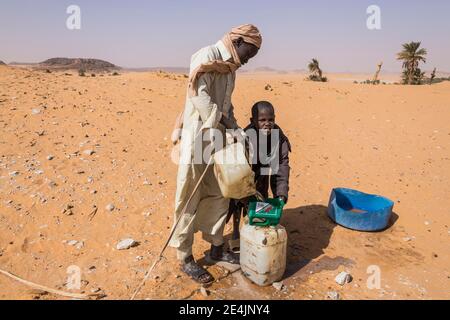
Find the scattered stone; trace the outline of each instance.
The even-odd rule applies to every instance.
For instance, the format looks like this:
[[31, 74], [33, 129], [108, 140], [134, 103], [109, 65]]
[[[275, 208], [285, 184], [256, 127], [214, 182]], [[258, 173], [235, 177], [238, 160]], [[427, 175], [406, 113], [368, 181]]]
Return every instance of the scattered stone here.
[[78, 241], [76, 240], [71, 240], [67, 242], [67, 245], [72, 246], [73, 246], [77, 245]]
[[278, 291], [279, 291], [283, 290], [284, 286], [283, 282], [275, 282], [271, 285]]
[[91, 177], [88, 177], [87, 181], [88, 183], [92, 183], [94, 181], [93, 177], [89, 176]]
[[71, 210], [75, 207], [71, 204], [66, 204], [63, 209], [62, 212], [62, 214], [69, 215], [67, 216], [73, 215], [73, 211]]
[[108, 212], [112, 212], [115, 208], [116, 207], [112, 204], [108, 204], [105, 208], [105, 210], [110, 211]]
[[428, 226], [429, 224], [430, 226], [430, 222], [429, 221], [425, 221], [424, 224]]
[[40, 175], [44, 173], [44, 171], [42, 170], [36, 170], [35, 173], [36, 174]]
[[101, 291], [101, 289], [97, 287], [98, 288], [93, 288], [90, 290], [92, 294], [93, 293], [97, 293]]
[[8, 174], [11, 176], [18, 176], [19, 174], [19, 172], [17, 171], [13, 171]]
[[200, 286], [200, 292], [204, 297], [208, 297], [209, 295], [209, 291], [202, 286], [201, 288]]
[[97, 190], [92, 190], [91, 189], [90, 194], [96, 194], [97, 192]]
[[162, 180], [158, 182], [160, 186], [161, 185], [168, 183], [167, 182], [167, 180]]
[[42, 113], [41, 112], [41, 110], [37, 108], [33, 109], [32, 110], [32, 114], [35, 115]]
[[338, 292], [334, 291], [331, 291], [327, 293], [327, 297], [331, 299], [332, 300], [340, 300], [340, 296]]
[[138, 261], [144, 260], [142, 259], [145, 257], [142, 256], [136, 256], [135, 260]]
[[82, 241], [78, 242], [75, 246], [78, 250], [80, 250], [84, 247], [84, 243], [85, 242]]
[[83, 153], [87, 155], [92, 155], [96, 152], [93, 150], [85, 150]]
[[353, 279], [353, 278], [350, 273], [344, 271], [342, 272], [336, 276], [335, 281], [337, 283], [342, 286], [347, 283], [350, 283]]
[[273, 91], [273, 89], [270, 84], [268, 84], [265, 86], [265, 90], [268, 91]]
[[50, 161], [54, 159], [54, 156], [52, 155], [48, 155], [47, 157], [47, 161], [48, 160]]
[[145, 211], [141, 214], [143, 214], [143, 216], [148, 217], [153, 213], [150, 211]]
[[138, 245], [138, 244], [134, 239], [128, 238], [129, 239], [124, 239], [119, 242], [116, 247], [117, 250], [125, 250], [130, 249], [130, 248]]
[[411, 241], [415, 239], [415, 237], [411, 236], [407, 236], [409, 237], [405, 237], [404, 236], [403, 241], [407, 242]]
[[151, 182], [146, 179], [143, 183], [143, 185], [150, 185], [151, 186], [152, 185]]
[[78, 174], [83, 174], [86, 172], [84, 170], [78, 169], [80, 170], [76, 170], [75, 173]]
[[43, 290], [37, 289], [31, 289], [27, 291], [29, 292], [29, 293], [34, 296], [35, 299], [39, 299], [40, 296], [48, 295], [48, 292]]

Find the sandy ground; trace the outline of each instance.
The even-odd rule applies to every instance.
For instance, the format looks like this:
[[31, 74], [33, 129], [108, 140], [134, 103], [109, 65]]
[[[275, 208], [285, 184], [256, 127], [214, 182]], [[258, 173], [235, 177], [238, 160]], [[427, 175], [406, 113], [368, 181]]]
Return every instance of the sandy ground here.
[[[281, 222], [289, 232], [288, 266], [284, 280], [286, 290], [278, 291], [272, 287], [260, 288], [252, 284], [238, 272], [231, 274], [216, 266], [208, 268], [220, 280], [211, 286], [208, 299], [326, 299], [329, 291], [338, 291], [342, 299], [450, 299], [450, 267], [449, 247], [450, 227], [450, 82], [431, 86], [361, 85], [345, 81], [333, 81], [327, 84], [306, 82], [300, 75], [243, 75], [239, 77], [233, 100], [240, 126], [247, 125], [251, 105], [258, 100], [269, 100], [276, 106], [278, 123], [290, 138], [293, 147], [292, 158], [291, 198]], [[0, 268], [28, 280], [54, 288], [67, 290], [68, 267], [74, 265], [81, 269], [82, 289], [73, 291], [89, 293], [100, 290], [109, 299], [128, 299], [159, 251], [171, 227], [175, 187], [176, 167], [170, 160], [171, 145], [169, 140], [174, 118], [183, 106], [187, 79], [182, 76], [150, 73], [129, 73], [118, 76], [90, 77], [68, 76], [61, 73], [48, 74], [0, 66]], [[332, 187], [348, 187], [386, 196], [395, 201], [393, 225], [382, 233], [364, 233], [349, 230], [331, 223], [325, 211]], [[179, 271], [174, 250], [170, 249], [142, 290], [138, 299], [203, 299], [198, 286]], [[34, 290], [0, 274], [0, 299], [66, 299]], [[377, 265], [381, 272], [381, 288], [367, 288], [368, 268]], [[139, 246], [118, 252], [115, 247], [120, 240], [129, 237], [139, 241]], [[353, 275], [354, 281], [341, 287], [333, 279], [344, 269]], [[195, 255], [200, 258], [209, 247], [198, 236], [195, 246]], [[66, 205], [73, 206], [70, 216], [63, 210]], [[116, 207], [111, 213], [104, 209], [110, 203]], [[271, 84], [273, 91], [265, 91], [265, 84]], [[77, 240], [79, 245], [68, 245], [71, 240]], [[88, 216], [97, 207], [96, 216]]]

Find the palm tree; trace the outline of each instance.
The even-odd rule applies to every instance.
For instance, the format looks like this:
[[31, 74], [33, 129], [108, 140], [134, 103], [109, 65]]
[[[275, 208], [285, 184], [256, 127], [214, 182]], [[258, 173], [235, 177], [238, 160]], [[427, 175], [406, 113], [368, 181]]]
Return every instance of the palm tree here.
[[397, 60], [403, 60], [404, 77], [404, 82], [408, 84], [413, 84], [415, 81], [414, 76], [422, 73], [418, 67], [420, 62], [426, 63], [426, 59], [427, 51], [425, 48], [420, 48], [421, 42], [411, 42], [403, 44], [403, 50], [397, 54]]
[[311, 62], [308, 64], [308, 68], [310, 72], [311, 73], [318, 76], [320, 79], [322, 76], [322, 70], [320, 69], [319, 62], [317, 59], [313, 58]]
[[317, 59], [313, 58], [309, 64], [308, 65], [309, 72], [311, 73], [311, 74], [309, 78], [314, 81], [326, 81], [326, 78], [323, 77], [323, 73], [320, 67], [319, 62]]
[[430, 85], [432, 84], [434, 79], [436, 75], [436, 69], [435, 67], [430, 76]]
[[372, 80], [372, 84], [378, 84], [381, 82], [378, 79], [383, 63], [384, 62], [380, 62], [377, 66], [377, 69]]

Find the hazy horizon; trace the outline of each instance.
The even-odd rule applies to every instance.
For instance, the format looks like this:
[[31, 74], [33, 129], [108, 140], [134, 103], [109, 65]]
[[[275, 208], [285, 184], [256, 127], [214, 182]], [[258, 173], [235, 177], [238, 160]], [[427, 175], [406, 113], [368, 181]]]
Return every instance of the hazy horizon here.
[[[134, 0], [128, 2], [99, 0], [94, 2], [85, 0], [63, 1], [42, 0], [38, 2], [29, 0], [6, 1], [2, 0], [0, 4], [0, 41], [1, 45], [0, 59], [6, 63], [14, 62], [40, 62], [52, 57], [93, 58], [105, 60], [125, 68], [188, 67], [191, 55], [202, 47], [215, 43], [233, 26], [244, 23], [253, 23], [259, 27], [263, 36], [263, 46], [258, 56], [251, 60], [245, 69], [268, 67], [280, 70], [306, 69], [308, 61], [312, 58], [318, 58], [325, 72], [343, 72], [360, 73], [373, 72], [378, 62], [384, 61], [384, 72], [401, 72], [401, 62], [396, 60], [396, 53], [402, 49], [402, 42], [421, 41], [423, 47], [428, 50], [427, 63], [421, 65], [423, 70], [431, 70], [435, 67], [442, 72], [450, 72], [450, 41], [446, 40], [450, 29], [450, 1], [438, 0], [427, 3], [415, 0], [381, 1], [356, 0], [303, 2], [289, 1], [268, 2], [251, 0], [243, 3], [233, 0], [227, 3], [227, 8], [235, 8], [229, 13], [225, 12], [224, 5], [201, 0], [185, 1], [149, 1], [144, 3]], [[70, 30], [66, 27], [67, 7], [73, 4], [81, 7], [81, 30]], [[366, 10], [369, 5], [378, 5], [381, 10], [381, 30], [369, 30], [366, 25], [367, 16]]]

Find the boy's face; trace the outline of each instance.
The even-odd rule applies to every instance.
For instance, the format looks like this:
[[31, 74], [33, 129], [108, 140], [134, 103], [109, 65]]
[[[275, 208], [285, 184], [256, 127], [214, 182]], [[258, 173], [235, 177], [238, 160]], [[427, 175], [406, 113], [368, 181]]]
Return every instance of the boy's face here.
[[260, 130], [261, 130], [263, 134], [270, 135], [271, 131], [274, 129], [275, 123], [275, 117], [274, 113], [267, 109], [263, 109], [258, 112], [258, 117], [257, 119], [253, 119], [254, 125]]

